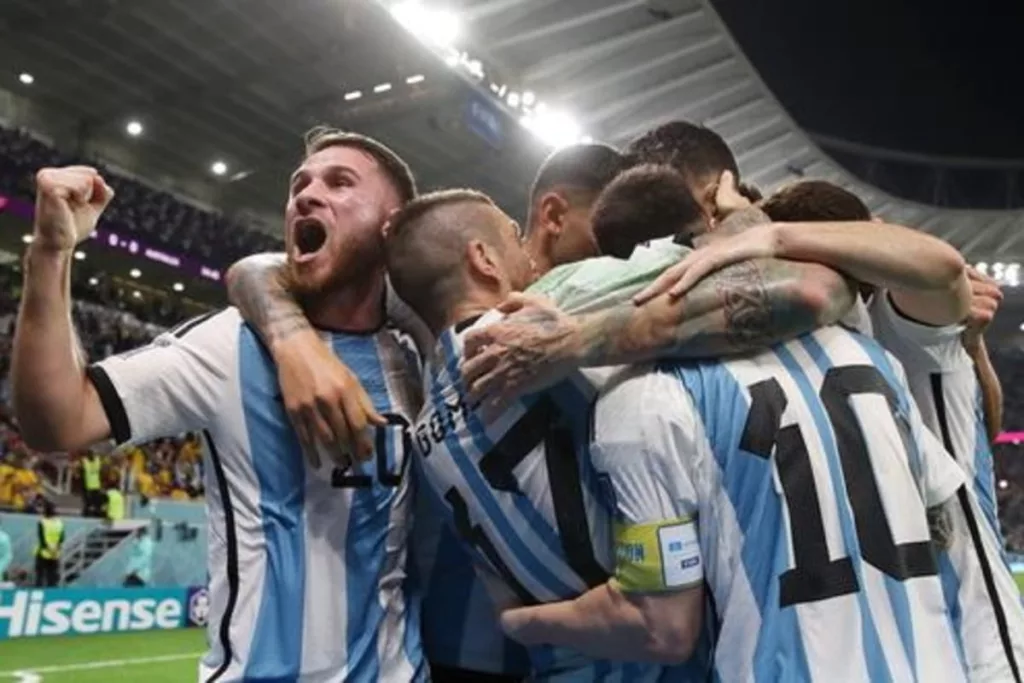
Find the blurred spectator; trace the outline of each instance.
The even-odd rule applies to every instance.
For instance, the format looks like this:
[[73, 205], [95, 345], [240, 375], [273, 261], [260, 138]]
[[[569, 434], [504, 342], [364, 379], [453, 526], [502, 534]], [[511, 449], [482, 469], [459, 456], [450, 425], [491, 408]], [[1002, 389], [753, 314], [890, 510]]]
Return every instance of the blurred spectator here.
[[10, 536], [0, 525], [0, 586], [7, 582], [7, 573], [13, 558], [13, 551]]
[[36, 551], [36, 574], [35, 579], [37, 587], [55, 587], [59, 585], [60, 577], [60, 559], [65, 537], [63, 521], [56, 514], [56, 508], [52, 502], [46, 501], [43, 508], [43, 515], [38, 524], [38, 543]]
[[22, 131], [0, 128], [0, 194], [16, 195], [31, 200], [34, 195], [34, 175], [42, 167], [84, 163], [98, 167], [115, 192], [115, 197], [101, 220], [100, 226], [118, 233], [131, 232], [148, 244], [190, 255], [213, 267], [225, 268], [239, 258], [257, 252], [282, 250], [281, 240], [233, 222], [224, 217], [198, 208], [172, 196], [110, 171], [94, 160], [73, 158], [52, 148]]
[[136, 532], [136, 538], [133, 545], [124, 583], [125, 587], [144, 586], [150, 583], [152, 570], [152, 560], [154, 548], [154, 543], [146, 527], [143, 527]]
[[105, 495], [102, 489], [101, 480], [102, 461], [98, 453], [87, 453], [79, 460], [82, 476], [82, 484], [83, 516], [88, 517], [100, 517], [105, 503]]

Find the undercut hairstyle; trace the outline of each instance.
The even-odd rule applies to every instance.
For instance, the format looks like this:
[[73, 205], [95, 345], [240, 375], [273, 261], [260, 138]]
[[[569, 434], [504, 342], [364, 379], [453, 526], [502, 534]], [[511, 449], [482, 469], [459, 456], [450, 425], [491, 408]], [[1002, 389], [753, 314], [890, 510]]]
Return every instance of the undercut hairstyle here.
[[872, 217], [870, 211], [861, 199], [854, 194], [830, 182], [819, 180], [807, 180], [794, 183], [782, 188], [764, 201], [760, 208], [775, 222], [869, 221]]
[[592, 212], [593, 229], [600, 253], [624, 259], [629, 258], [636, 246], [652, 240], [672, 236], [688, 236], [704, 221], [702, 212], [684, 177], [673, 167], [665, 165], [642, 165], [630, 169], [617, 176], [599, 196]]
[[306, 158], [325, 149], [337, 146], [358, 149], [374, 158], [391, 181], [397, 191], [400, 201], [404, 204], [415, 198], [418, 194], [415, 179], [409, 166], [397, 153], [375, 139], [359, 134], [325, 126], [317, 126], [307, 132], [304, 137]]
[[631, 165], [644, 164], [663, 164], [671, 166], [680, 172], [690, 182], [698, 181], [710, 176], [718, 176], [726, 170], [732, 171], [735, 177], [739, 180], [739, 171], [736, 159], [722, 137], [708, 128], [685, 121], [672, 121], [654, 128], [630, 142], [624, 152]]
[[390, 219], [385, 243], [387, 269], [395, 292], [436, 332], [443, 327], [450, 308], [462, 299], [465, 285], [463, 274], [467, 246], [471, 240], [478, 239], [500, 249], [501, 236], [493, 218], [498, 208], [488, 196], [478, 191], [466, 189], [453, 189], [424, 194], [409, 202]]
[[[531, 187], [530, 198], [531, 213], [536, 202], [540, 196], [557, 188], [566, 191], [568, 201], [576, 203], [590, 203], [626, 165], [625, 158], [614, 147], [601, 143], [582, 143], [562, 148], [549, 155], [542, 164]], [[532, 215], [527, 222], [532, 224]]]

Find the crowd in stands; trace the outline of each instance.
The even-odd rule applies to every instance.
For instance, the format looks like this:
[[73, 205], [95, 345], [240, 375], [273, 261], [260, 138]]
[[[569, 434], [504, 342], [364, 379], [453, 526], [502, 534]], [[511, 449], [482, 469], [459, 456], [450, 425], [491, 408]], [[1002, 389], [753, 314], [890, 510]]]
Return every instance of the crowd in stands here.
[[34, 174], [42, 167], [84, 163], [100, 167], [107, 181], [115, 191], [114, 199], [101, 220], [101, 226], [119, 233], [135, 233], [144, 243], [189, 255], [208, 265], [225, 268], [239, 258], [256, 252], [281, 250], [281, 241], [266, 234], [235, 223], [220, 215], [199, 209], [168, 194], [107, 170], [95, 160], [73, 158], [43, 143], [24, 132], [0, 127], [0, 193], [34, 199]]
[[[82, 491], [81, 453], [65, 454], [45, 454], [31, 451], [21, 439], [10, 408], [10, 360], [21, 274], [13, 268], [0, 268], [0, 508], [22, 511], [35, 511], [49, 495], [62, 491], [78, 494]], [[102, 478], [105, 484], [127, 492], [138, 493], [143, 501], [153, 498], [166, 497], [183, 500], [203, 495], [201, 450], [199, 440], [190, 434], [177, 439], [165, 439], [138, 447], [130, 447], [103, 454]], [[103, 287], [77, 281], [73, 287], [76, 297], [73, 314], [83, 349], [89, 359], [98, 359], [145, 344], [161, 331], [160, 327], [140, 320], [131, 306], [133, 300], [115, 287]], [[154, 313], [153, 307], [137, 312]]]

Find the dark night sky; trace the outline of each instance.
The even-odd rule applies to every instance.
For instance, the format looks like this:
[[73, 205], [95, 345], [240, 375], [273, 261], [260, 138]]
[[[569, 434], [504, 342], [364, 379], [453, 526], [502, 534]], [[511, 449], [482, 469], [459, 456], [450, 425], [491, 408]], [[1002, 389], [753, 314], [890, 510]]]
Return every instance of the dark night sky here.
[[810, 131], [876, 147], [943, 156], [1024, 159], [1024, 0], [1002, 3], [979, 0], [953, 2], [910, 0], [711, 0], [771, 90], [801, 126]]

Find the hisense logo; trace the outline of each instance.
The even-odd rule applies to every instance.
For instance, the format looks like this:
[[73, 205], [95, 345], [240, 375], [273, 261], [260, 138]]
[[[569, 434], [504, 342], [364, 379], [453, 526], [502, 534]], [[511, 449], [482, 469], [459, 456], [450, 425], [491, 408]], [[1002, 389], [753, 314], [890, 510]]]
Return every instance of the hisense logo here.
[[[75, 601], [56, 599], [46, 600], [43, 591], [13, 591], [14, 599], [12, 604], [0, 604], [0, 633], [3, 633], [3, 622], [7, 620], [6, 637], [11, 638], [41, 635], [57, 635], [69, 633], [87, 634], [91, 633], [121, 631], [138, 631], [156, 628], [165, 629], [179, 628], [182, 624], [182, 606], [180, 601], [170, 598], [159, 601], [151, 598], [144, 598], [135, 600], [115, 599], [101, 601], [88, 599]], [[1, 597], [12, 593], [0, 591]]]

